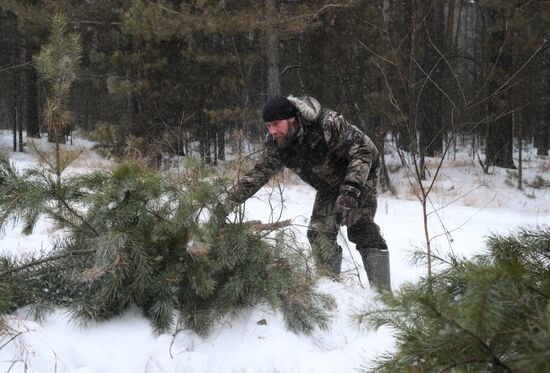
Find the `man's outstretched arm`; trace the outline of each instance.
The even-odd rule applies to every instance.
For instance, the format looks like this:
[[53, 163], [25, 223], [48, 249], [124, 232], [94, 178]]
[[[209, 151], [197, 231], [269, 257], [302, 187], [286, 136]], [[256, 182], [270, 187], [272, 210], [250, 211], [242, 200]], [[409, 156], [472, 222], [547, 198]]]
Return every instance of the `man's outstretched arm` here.
[[238, 179], [237, 183], [228, 191], [227, 198], [231, 201], [237, 204], [241, 204], [256, 193], [261, 187], [267, 183], [272, 176], [282, 170], [283, 164], [276, 150], [268, 147], [263, 152], [261, 157], [254, 167], [254, 168]]

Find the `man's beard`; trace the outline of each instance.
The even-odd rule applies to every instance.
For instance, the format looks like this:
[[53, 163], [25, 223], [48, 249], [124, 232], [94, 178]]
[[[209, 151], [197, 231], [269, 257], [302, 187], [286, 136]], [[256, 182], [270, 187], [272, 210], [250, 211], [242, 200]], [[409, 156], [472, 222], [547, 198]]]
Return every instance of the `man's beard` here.
[[283, 149], [288, 147], [290, 143], [289, 134], [279, 137], [276, 137], [275, 140], [279, 148]]
[[289, 127], [289, 132], [285, 135], [280, 137], [274, 138], [276, 142], [278, 147], [281, 149], [287, 148], [295, 139], [297, 134], [299, 131], [299, 125], [296, 123], [292, 123]]

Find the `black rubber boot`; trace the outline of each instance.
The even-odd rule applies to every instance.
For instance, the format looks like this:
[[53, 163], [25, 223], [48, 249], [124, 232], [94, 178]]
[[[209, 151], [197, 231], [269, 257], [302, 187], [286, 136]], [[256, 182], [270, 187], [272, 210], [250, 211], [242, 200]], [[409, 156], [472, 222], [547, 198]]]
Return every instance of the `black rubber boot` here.
[[383, 250], [376, 248], [369, 248], [361, 250], [362, 259], [370, 285], [373, 286], [383, 288], [391, 292], [391, 282], [390, 269], [389, 254], [388, 250]]

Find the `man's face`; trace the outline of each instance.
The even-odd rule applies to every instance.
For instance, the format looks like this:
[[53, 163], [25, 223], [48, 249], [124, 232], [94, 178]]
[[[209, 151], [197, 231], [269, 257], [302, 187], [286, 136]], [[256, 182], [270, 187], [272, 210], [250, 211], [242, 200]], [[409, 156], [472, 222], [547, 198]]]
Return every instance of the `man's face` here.
[[265, 123], [269, 133], [275, 140], [280, 148], [284, 148], [287, 147], [291, 139], [291, 136], [294, 130], [296, 118], [291, 118], [273, 121]]

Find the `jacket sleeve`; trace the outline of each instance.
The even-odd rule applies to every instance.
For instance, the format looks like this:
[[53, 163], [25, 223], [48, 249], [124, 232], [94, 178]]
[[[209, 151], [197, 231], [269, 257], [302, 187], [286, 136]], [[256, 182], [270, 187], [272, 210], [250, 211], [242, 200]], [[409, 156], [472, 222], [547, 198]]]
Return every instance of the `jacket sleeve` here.
[[343, 184], [340, 187], [340, 192], [345, 191], [352, 193], [357, 197], [367, 186], [367, 180], [374, 179], [378, 170], [378, 151], [371, 139], [358, 128], [345, 120], [342, 115], [336, 112], [329, 112], [325, 117], [323, 121], [323, 129], [325, 138], [330, 152], [341, 158], [349, 160]]
[[232, 201], [238, 203], [242, 203], [252, 196], [264, 185], [268, 182], [270, 178], [281, 170], [284, 166], [276, 149], [270, 146], [266, 146], [260, 158], [253, 168], [238, 180], [238, 181], [228, 192], [228, 198]]

